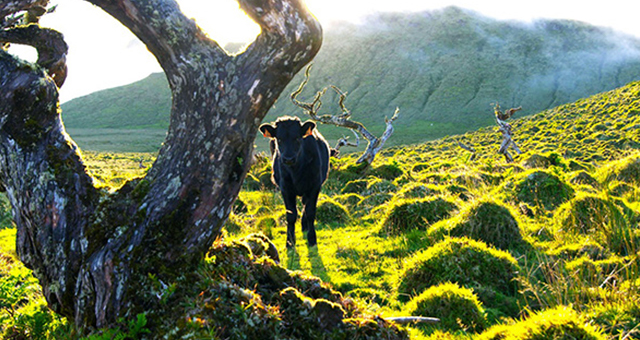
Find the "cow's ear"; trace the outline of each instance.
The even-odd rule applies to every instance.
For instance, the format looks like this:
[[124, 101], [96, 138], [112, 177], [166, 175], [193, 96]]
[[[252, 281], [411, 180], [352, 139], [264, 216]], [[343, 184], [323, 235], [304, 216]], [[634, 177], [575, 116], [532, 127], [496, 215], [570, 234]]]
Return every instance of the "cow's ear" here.
[[259, 129], [263, 134], [264, 137], [271, 138], [275, 138], [276, 134], [276, 130], [271, 124], [265, 123], [260, 126]]
[[302, 131], [303, 137], [306, 137], [312, 134], [314, 129], [315, 129], [316, 125], [313, 121], [306, 121], [302, 126]]

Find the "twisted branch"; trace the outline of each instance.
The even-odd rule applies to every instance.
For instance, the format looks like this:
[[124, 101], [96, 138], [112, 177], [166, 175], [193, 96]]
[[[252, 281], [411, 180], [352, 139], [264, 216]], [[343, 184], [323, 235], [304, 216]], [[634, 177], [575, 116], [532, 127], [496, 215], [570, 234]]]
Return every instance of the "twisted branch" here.
[[499, 149], [497, 153], [503, 154], [507, 162], [513, 162], [513, 156], [509, 153], [508, 149], [511, 145], [513, 147], [517, 154], [522, 154], [522, 152], [517, 145], [513, 139], [513, 135], [512, 128], [510, 124], [505, 121], [514, 115], [513, 114], [522, 109], [522, 107], [508, 109], [503, 112], [500, 109], [499, 103], [496, 103], [494, 107], [494, 111], [496, 122], [503, 137], [503, 140]]
[[356, 162], [359, 163], [365, 162], [371, 164], [377, 154], [382, 148], [387, 140], [392, 134], [394, 130], [392, 123], [399, 117], [399, 108], [396, 109], [390, 120], [385, 117], [386, 128], [382, 136], [378, 138], [367, 130], [364, 125], [358, 122], [350, 120], [351, 112], [346, 108], [345, 103], [347, 93], [343, 92], [337, 87], [333, 85], [329, 86], [339, 95], [339, 105], [342, 113], [331, 115], [317, 115], [322, 105], [321, 97], [328, 91], [326, 87], [316, 93], [312, 102], [303, 102], [297, 99], [297, 97], [308, 83], [311, 65], [305, 69], [305, 78], [299, 86], [291, 95], [291, 100], [293, 104], [301, 108], [310, 116], [312, 120], [320, 123], [343, 127], [350, 129], [356, 137], [356, 143], [349, 142], [347, 136], [340, 139], [336, 146], [336, 150], [343, 146], [359, 146], [359, 140], [358, 134], [368, 140], [368, 145], [365, 151]]
[[55, 10], [56, 6], [47, 9], [48, 0], [33, 1], [24, 0], [0, 4], [0, 42], [4, 47], [11, 43], [32, 46], [37, 50], [38, 54], [37, 64], [46, 70], [48, 74], [59, 88], [63, 85], [67, 74], [66, 56], [68, 51], [68, 47], [61, 33], [52, 29], [45, 28], [41, 28], [38, 24], [40, 17]]

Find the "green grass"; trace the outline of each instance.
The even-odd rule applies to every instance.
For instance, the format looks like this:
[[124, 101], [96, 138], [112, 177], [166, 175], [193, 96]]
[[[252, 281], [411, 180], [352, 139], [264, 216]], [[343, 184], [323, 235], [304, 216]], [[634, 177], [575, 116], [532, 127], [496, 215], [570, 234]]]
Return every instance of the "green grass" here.
[[[255, 335], [274, 329], [284, 338], [318, 333], [307, 316], [325, 318], [331, 310], [355, 318], [349, 324], [371, 325], [372, 319], [359, 319], [363, 314], [387, 317], [419, 313], [421, 307], [446, 321], [436, 327], [404, 326], [411, 339], [636, 339], [640, 336], [640, 203], [637, 165], [640, 159], [640, 82], [511, 122], [519, 148], [526, 152], [509, 165], [496, 153], [500, 139], [494, 127], [425, 143], [384, 149], [369, 170], [353, 165], [358, 155], [350, 154], [332, 160], [331, 174], [320, 196], [322, 216], [317, 220], [318, 247], [308, 247], [298, 221], [296, 248], [287, 250], [285, 211], [280, 194], [268, 185], [269, 159], [261, 156], [251, 170], [221, 239], [197, 273], [164, 289], [151, 279], [147, 284], [159, 286], [159, 293], [194, 318], [179, 323], [183, 330], [212, 334], [223, 330]], [[0, 269], [0, 280], [28, 289], [15, 292], [0, 287], [0, 312], [10, 325], [16, 325], [18, 314], [26, 327], [36, 327], [36, 320], [45, 321], [49, 333], [31, 339], [45, 339], [72, 328], [44, 309], [35, 281], [15, 261], [12, 247], [15, 231], [8, 221], [0, 231], [3, 264]], [[147, 171], [138, 165], [150, 166], [154, 153], [83, 153], [89, 169], [100, 184], [112, 188]], [[123, 333], [146, 327], [139, 319], [123, 320]], [[237, 240], [255, 233], [266, 235], [278, 253], [280, 267], [273, 262], [274, 254], [266, 238]], [[477, 306], [476, 315], [454, 315], [468, 303]], [[470, 160], [469, 153], [456, 145], [461, 141], [477, 149], [475, 160]], [[441, 213], [430, 206], [434, 201], [456, 209]], [[295, 321], [289, 330], [280, 329], [280, 320]], [[274, 295], [273, 283], [290, 285]], [[245, 316], [256, 321], [248, 326], [238, 321]], [[401, 210], [397, 207], [418, 202], [425, 203]], [[428, 303], [447, 304], [447, 312]], [[387, 222], [399, 227], [390, 232], [384, 227]], [[26, 302], [12, 305], [18, 293]], [[229, 304], [212, 305], [215, 296]], [[298, 301], [305, 309], [286, 301]], [[347, 327], [340, 337], [354, 330]], [[204, 298], [194, 299], [202, 291]]]

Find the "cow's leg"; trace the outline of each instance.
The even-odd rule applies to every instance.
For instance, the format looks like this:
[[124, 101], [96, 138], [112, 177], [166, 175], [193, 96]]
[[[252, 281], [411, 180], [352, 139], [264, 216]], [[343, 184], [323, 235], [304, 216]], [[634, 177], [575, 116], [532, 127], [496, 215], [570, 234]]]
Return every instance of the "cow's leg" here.
[[303, 231], [307, 230], [307, 239], [309, 247], [316, 245], [317, 241], [315, 229], [314, 225], [316, 213], [316, 208], [319, 192], [319, 190], [303, 196], [303, 201], [304, 209], [302, 219], [302, 225]]
[[295, 246], [295, 224], [297, 217], [296, 197], [295, 194], [288, 194], [283, 191], [282, 193], [285, 206], [286, 210], [287, 230], [287, 236], [286, 247], [290, 248]]
[[309, 199], [309, 195], [304, 195], [302, 196], [302, 200], [303, 208], [301, 220], [302, 232], [307, 232], [309, 228], [308, 229], [309, 222], [308, 224], [307, 213], [307, 207]]

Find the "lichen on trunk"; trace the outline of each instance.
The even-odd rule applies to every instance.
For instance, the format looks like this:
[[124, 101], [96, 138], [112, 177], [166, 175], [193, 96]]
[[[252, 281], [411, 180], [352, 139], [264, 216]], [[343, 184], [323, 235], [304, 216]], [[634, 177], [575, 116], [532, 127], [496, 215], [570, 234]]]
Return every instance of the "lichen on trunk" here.
[[[265, 114], [294, 75], [316, 55], [322, 40], [321, 27], [299, 0], [240, 0], [240, 6], [262, 27], [262, 32], [243, 54], [230, 56], [200, 30], [192, 19], [185, 18], [174, 0], [90, 0], [131, 30], [157, 58], [169, 81], [173, 102], [168, 135], [156, 161], [145, 178], [132, 181], [113, 193], [95, 188], [85, 169], [77, 147], [66, 133], [60, 117], [57, 88], [63, 84], [66, 71], [66, 48], [61, 35], [35, 25], [24, 27], [16, 18], [18, 12], [48, 5], [46, 1], [18, 0], [0, 4], [0, 42], [30, 44], [38, 49], [41, 59], [33, 65], [20, 61], [0, 49], [0, 179], [10, 198], [18, 231], [17, 239], [19, 255], [41, 281], [49, 306], [86, 329], [113, 325], [119, 317], [140, 311], [147, 304], [138, 282], [150, 275], [167, 282], [186, 269], [195, 267], [221, 230], [248, 170], [257, 128]], [[56, 44], [43, 44], [43, 39]]]

